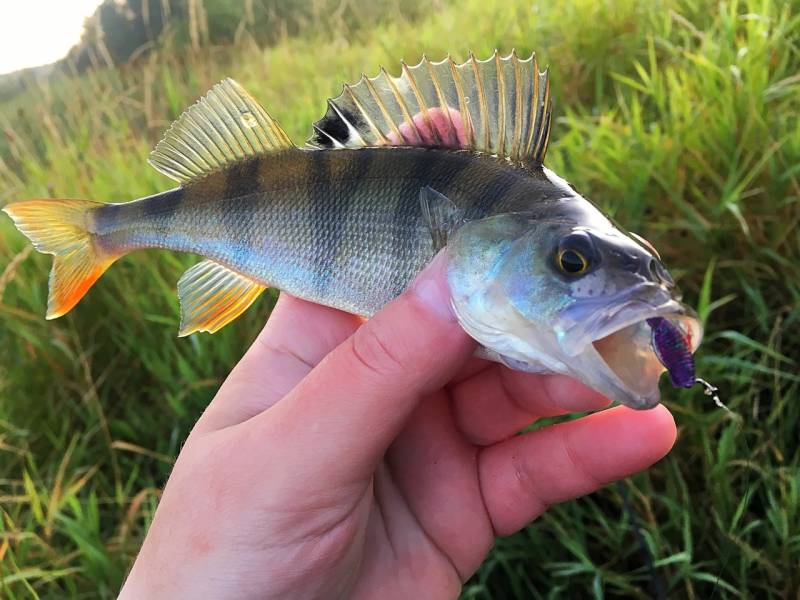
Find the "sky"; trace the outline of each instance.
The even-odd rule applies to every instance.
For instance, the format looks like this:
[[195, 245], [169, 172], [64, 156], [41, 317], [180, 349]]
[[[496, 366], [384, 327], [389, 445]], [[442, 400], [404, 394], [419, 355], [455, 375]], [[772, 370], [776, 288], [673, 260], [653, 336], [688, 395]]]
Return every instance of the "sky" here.
[[19, 69], [51, 63], [65, 56], [69, 49], [79, 41], [82, 32], [84, 19], [92, 14], [102, 0], [0, 0], [0, 74], [11, 72]]

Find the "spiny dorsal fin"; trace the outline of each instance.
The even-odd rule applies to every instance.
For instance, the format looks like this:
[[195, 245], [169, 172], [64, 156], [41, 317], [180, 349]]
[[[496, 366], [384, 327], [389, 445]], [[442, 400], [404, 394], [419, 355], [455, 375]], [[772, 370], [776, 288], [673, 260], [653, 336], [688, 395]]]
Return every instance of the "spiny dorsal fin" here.
[[229, 164], [257, 154], [294, 147], [288, 136], [280, 126], [257, 101], [232, 79], [226, 79], [213, 87], [206, 95], [182, 114], [171, 126], [151, 154], [149, 161], [157, 170], [174, 179], [184, 182], [209, 173]]
[[181, 307], [181, 322], [179, 334], [181, 337], [200, 331], [214, 333], [236, 318], [250, 306], [266, 287], [212, 260], [205, 260], [190, 268], [183, 274], [178, 282], [178, 295]]
[[548, 70], [540, 72], [534, 53], [524, 61], [513, 52], [502, 58], [496, 51], [490, 59], [479, 61], [472, 55], [463, 64], [457, 64], [449, 57], [437, 63], [424, 58], [413, 68], [403, 63], [400, 77], [392, 77], [384, 69], [374, 78], [363, 76], [356, 84], [344, 86], [341, 96], [329, 100], [326, 115], [314, 125], [314, 132], [307, 145], [314, 148], [332, 148], [395, 145], [406, 145], [471, 149], [505, 158], [515, 162], [539, 165], [543, 162], [548, 144], [551, 116]]

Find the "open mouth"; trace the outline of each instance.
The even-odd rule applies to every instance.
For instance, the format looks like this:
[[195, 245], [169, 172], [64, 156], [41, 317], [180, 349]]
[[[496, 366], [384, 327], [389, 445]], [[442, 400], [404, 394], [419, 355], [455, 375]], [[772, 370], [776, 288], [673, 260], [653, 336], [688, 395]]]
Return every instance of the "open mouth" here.
[[650, 397], [657, 392], [659, 377], [668, 370], [674, 385], [683, 387], [694, 383], [694, 371], [691, 355], [698, 347], [702, 334], [698, 320], [687, 314], [674, 314], [658, 317], [648, 317], [623, 327], [593, 341], [592, 345], [607, 366], [627, 389], [642, 397]]
[[648, 282], [622, 292], [615, 297], [594, 298], [580, 301], [562, 313], [560, 325], [560, 343], [567, 355], [577, 358], [583, 355], [597, 371], [595, 380], [604, 390], [624, 403], [637, 408], [653, 406], [659, 399], [659, 378], [667, 370], [674, 384], [682, 388], [695, 383], [692, 353], [697, 349], [702, 337], [702, 327], [694, 312], [673, 296], [670, 290], [659, 285]]

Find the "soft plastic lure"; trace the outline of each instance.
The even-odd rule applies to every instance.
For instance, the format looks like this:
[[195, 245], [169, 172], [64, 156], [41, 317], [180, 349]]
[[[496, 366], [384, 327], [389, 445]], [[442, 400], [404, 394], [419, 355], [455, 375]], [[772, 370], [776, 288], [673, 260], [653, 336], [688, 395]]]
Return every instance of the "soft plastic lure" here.
[[728, 411], [730, 410], [722, 402], [718, 394], [718, 388], [706, 381], [696, 377], [694, 358], [691, 351], [691, 340], [675, 325], [667, 319], [660, 317], [655, 317], [645, 320], [652, 330], [652, 343], [653, 349], [660, 362], [667, 370], [672, 384], [676, 387], [689, 388], [698, 384], [703, 386], [705, 395], [712, 397], [716, 405]]
[[673, 386], [688, 388], [694, 386], [696, 382], [694, 357], [690, 349], [690, 342], [679, 328], [666, 319], [661, 317], [647, 318], [647, 324], [652, 328], [653, 347], [657, 357], [667, 370]]

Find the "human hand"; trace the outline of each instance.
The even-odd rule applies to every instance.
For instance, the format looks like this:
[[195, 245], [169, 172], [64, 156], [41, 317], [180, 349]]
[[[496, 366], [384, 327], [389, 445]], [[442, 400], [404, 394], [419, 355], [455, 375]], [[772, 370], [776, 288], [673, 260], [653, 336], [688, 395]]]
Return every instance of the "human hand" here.
[[449, 311], [441, 254], [406, 292], [366, 323], [350, 315], [283, 295], [265, 329], [228, 378], [191, 433], [178, 458], [138, 558], [121, 593], [121, 598], [453, 598], [484, 558], [497, 535], [509, 535], [540, 515], [549, 505], [580, 496], [651, 465], [669, 451], [677, 434], [671, 415], [663, 406], [641, 412], [619, 407], [518, 436], [513, 435], [539, 417], [602, 408], [608, 401], [564, 376], [529, 375], [469, 357], [475, 348]]

